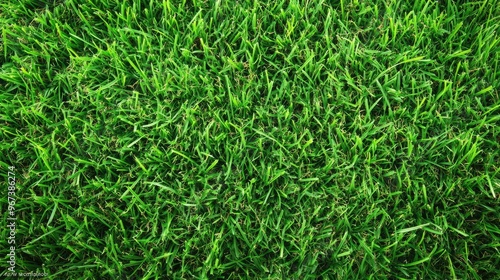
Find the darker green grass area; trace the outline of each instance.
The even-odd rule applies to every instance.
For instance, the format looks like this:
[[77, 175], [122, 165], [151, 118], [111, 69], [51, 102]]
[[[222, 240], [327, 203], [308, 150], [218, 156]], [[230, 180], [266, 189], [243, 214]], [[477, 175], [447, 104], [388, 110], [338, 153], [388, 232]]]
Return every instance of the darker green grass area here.
[[0, 239], [1, 270], [8, 272], [8, 185], [15, 176], [16, 272], [46, 272], [49, 279], [497, 279], [500, 274], [500, 67], [500, 4], [497, 0], [475, 1], [328, 1], [150, 1], [78, 0], [56, 1], [8, 0], [0, 3], [0, 91], [2, 191], [0, 202], [3, 215]]

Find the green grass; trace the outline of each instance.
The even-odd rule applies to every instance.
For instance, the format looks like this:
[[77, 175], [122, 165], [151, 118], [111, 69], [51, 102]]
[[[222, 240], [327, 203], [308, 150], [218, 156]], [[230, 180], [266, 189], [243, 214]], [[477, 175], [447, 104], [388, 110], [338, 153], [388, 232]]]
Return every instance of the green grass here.
[[9, 165], [16, 167], [16, 272], [48, 272], [48, 279], [500, 279], [500, 3], [495, 0], [474, 1], [428, 0], [283, 1], [218, 1], [7, 0], [0, 3], [0, 89], [2, 192], [1, 271], [8, 268], [7, 190]]

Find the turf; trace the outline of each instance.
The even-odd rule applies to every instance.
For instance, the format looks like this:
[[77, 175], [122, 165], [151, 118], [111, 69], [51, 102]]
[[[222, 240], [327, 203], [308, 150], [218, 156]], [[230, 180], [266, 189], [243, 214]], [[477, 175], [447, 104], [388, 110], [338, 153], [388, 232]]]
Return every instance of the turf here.
[[16, 272], [45, 272], [48, 279], [500, 279], [500, 3], [494, 0], [472, 1], [431, 0], [247, 1], [200, 0], [166, 1], [70, 0], [63, 1], [7, 0], [0, 3], [0, 114], [2, 194], [1, 268], [8, 273], [8, 184], [15, 185], [16, 249]]

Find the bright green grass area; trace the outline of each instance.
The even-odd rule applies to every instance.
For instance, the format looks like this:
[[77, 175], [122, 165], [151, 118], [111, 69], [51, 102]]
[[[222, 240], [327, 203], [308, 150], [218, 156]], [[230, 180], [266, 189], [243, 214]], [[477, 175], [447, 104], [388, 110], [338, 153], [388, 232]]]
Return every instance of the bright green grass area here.
[[2, 228], [0, 237], [1, 271], [7, 271], [8, 235], [7, 191], [9, 166], [15, 166], [16, 272], [47, 272], [51, 279], [499, 279], [500, 268], [500, 1], [394, 1], [390, 0], [322, 1], [231, 1], [5, 0], [0, 3], [0, 42], [1, 190]]

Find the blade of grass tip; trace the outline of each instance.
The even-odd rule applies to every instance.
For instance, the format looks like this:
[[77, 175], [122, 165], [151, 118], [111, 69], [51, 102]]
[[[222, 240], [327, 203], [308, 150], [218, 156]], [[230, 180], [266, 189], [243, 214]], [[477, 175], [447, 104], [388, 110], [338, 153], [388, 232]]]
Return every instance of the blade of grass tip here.
[[268, 72], [269, 71], [265, 70], [266, 83], [267, 87], [267, 95], [265, 103], [266, 107], [269, 103], [269, 99], [271, 95], [273, 85], [274, 81], [270, 80], [272, 81], [269, 80]]
[[47, 223], [47, 227], [49, 227], [54, 217], [58, 207], [58, 202], [55, 202], [54, 207], [52, 211], [48, 221]]
[[129, 148], [136, 144], [138, 142], [143, 138], [146, 136], [142, 136], [140, 137], [128, 145], [127, 144], [127, 148]]
[[390, 102], [388, 98], [386, 90], [383, 87], [378, 80], [377, 78], [375, 81], [377, 85], [382, 93], [385, 103], [389, 111], [389, 115], [392, 116], [393, 116], [393, 114]]
[[463, 22], [459, 22], [459, 23], [455, 25], [454, 29], [452, 31], [448, 36], [445, 42], [443, 43], [446, 44], [450, 43], [450, 42], [454, 37], [459, 30], [463, 25]]
[[377, 82], [380, 77], [381, 77], [396, 67], [400, 65], [412, 62], [420, 61], [425, 62], [429, 62], [433, 60], [425, 59], [424, 60], [425, 56], [421, 56], [413, 58], [404, 60], [404, 61], [397, 63], [389, 67], [377, 76], [370, 84], [371, 85], [373, 85], [373, 83]]
[[139, 159], [135, 156], [134, 157], [134, 158], [137, 163], [143, 171], [147, 174], [149, 173], [148, 171]]
[[143, 184], [156, 186], [171, 192], [178, 195], [179, 193], [177, 191], [170, 187], [168, 187], [164, 185], [157, 182], [146, 182]]
[[198, 164], [192, 159], [186, 155], [179, 151], [172, 149], [171, 152], [176, 154], [186, 159], [190, 162], [194, 164], [194, 165], [198, 167]]
[[430, 260], [430, 256], [426, 257], [420, 260], [407, 264], [402, 264], [402, 266], [407, 267], [415, 266], [426, 262]]
[[251, 129], [253, 130], [257, 133], [269, 139], [274, 142], [285, 151], [289, 152], [288, 151], [280, 142], [279, 142], [275, 139], [265, 133], [258, 130], [254, 128]]
[[37, 143], [36, 143], [33, 141], [28, 139], [31, 143], [33, 147], [35, 147], [38, 158], [39, 159], [41, 159], [46, 168], [51, 172], [52, 172], [52, 169], [48, 161], [49, 156], [47, 150]]
[[486, 177], [488, 184], [489, 187], [491, 192], [494, 199], [496, 198], [496, 194], [492, 183], [489, 175], [487, 173]]
[[448, 229], [449, 228], [461, 235], [465, 237], [469, 237], [470, 236], [466, 233], [454, 227], [448, 225]]
[[35, 244], [40, 240], [47, 236], [49, 236], [53, 233], [66, 226], [68, 225], [61, 225], [45, 233], [33, 240], [32, 240], [23, 246], [31, 246], [29, 245]]
[[396, 231], [397, 234], [403, 233], [407, 233], [412, 231], [416, 231], [417, 230], [422, 229], [427, 226], [431, 224], [429, 223], [425, 223], [427, 224], [424, 224], [412, 227], [399, 230]]
[[432, 224], [430, 225], [432, 225], [437, 229], [431, 229], [428, 227], [423, 227], [423, 230], [430, 232], [437, 235], [443, 235], [443, 229], [435, 224], [430, 223]]

